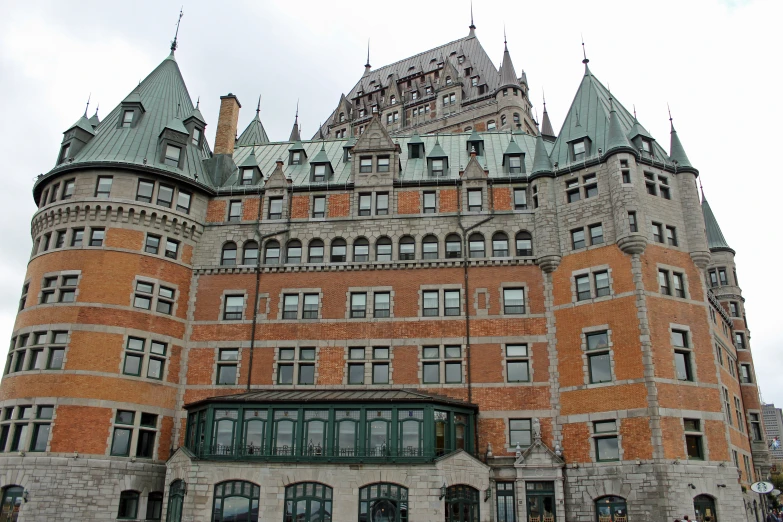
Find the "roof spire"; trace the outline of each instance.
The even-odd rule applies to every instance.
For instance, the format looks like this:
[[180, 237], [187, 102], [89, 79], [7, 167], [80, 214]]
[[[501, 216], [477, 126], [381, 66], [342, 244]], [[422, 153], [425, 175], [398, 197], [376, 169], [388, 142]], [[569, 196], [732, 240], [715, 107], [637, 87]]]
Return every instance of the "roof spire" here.
[[584, 56], [582, 63], [586, 65], [586, 67], [588, 62], [589, 64], [589, 59], [587, 58], [586, 53], [584, 41], [583, 36], [582, 37], [582, 43], [581, 43], [583, 50], [583, 58]]
[[671, 113], [670, 107], [668, 101], [667, 104], [667, 109], [669, 116], [670, 126], [670, 130], [671, 132], [675, 132], [674, 130], [673, 123], [673, 119]]
[[98, 115], [99, 105], [100, 104], [96, 105], [95, 116], [97, 116]]
[[369, 72], [371, 68], [370, 61], [370, 40], [368, 37], [367, 52], [367, 60], [365, 66], [365, 72]]
[[474, 23], [473, 10], [473, 5], [472, 0], [471, 0], [470, 5], [471, 22], [469, 28], [470, 32], [469, 33], [469, 37], [471, 37], [475, 36], [475, 31], [476, 27]]
[[634, 119], [637, 119], [637, 115], [635, 107], [635, 104], [633, 104], [633, 109]]
[[[256, 111], [256, 115], [258, 116], [260, 112], [261, 95], [259, 95], [257, 108]], [[298, 114], [298, 109], [297, 112]]]
[[84, 113], [84, 117], [87, 117], [87, 114], [89, 107], [91, 97], [91, 93], [88, 94], [88, 99], [86, 105], [85, 111]]
[[504, 45], [506, 52], [507, 50], [507, 45], [506, 28], [504, 23]]
[[668, 103], [667, 102], [667, 107], [669, 114], [670, 128], [671, 126], [670, 135], [670, 148], [669, 155], [671, 160], [676, 163], [677, 166], [684, 167], [693, 168], [693, 167], [688, 158], [680, 141], [676, 131], [673, 125], [673, 120]]
[[175, 36], [171, 44], [170, 50], [172, 55], [177, 48], [178, 46], [177, 40], [178, 36], [178, 32], [181, 20], [183, 16], [183, 9], [181, 6], [181, 8], [178, 19], [175, 32]]
[[295, 120], [289, 139], [289, 141], [300, 141], [300, 137], [301, 133], [298, 120], [298, 112], [299, 100], [297, 100]]

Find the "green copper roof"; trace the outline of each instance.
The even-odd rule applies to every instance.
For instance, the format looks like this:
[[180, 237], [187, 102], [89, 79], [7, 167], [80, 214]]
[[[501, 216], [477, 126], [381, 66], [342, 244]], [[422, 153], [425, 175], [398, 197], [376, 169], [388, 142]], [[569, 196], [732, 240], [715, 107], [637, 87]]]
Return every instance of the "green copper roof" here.
[[[585, 137], [589, 137], [592, 143], [587, 160], [597, 158], [599, 147], [603, 151], [608, 151], [610, 143], [609, 134], [611, 104], [609, 100], [611, 94], [592, 73], [589, 68], [585, 65], [585, 73], [567, 115], [560, 132], [555, 142], [551, 157], [552, 162], [557, 162], [560, 168], [571, 164], [570, 142]], [[617, 117], [617, 123], [619, 127], [615, 132], [621, 131], [626, 136], [634, 125], [634, 118], [615, 97], [613, 102]], [[652, 143], [655, 161], [668, 163], [668, 153], [654, 140]]]
[[95, 130], [86, 116], [84, 115], [66, 130], [66, 132], [74, 128], [79, 128], [92, 135], [95, 135]]
[[100, 120], [98, 116], [98, 110], [96, 109], [95, 113], [89, 120], [90, 125], [95, 129], [100, 123]]
[[689, 160], [679, 139], [676, 131], [672, 124], [671, 129], [670, 154], [670, 159], [677, 162], [678, 167], [682, 168], [683, 167], [693, 168], [693, 167]]
[[538, 135], [536, 138], [535, 147], [535, 154], [531, 174], [546, 173], [551, 173], [553, 169], [549, 154], [546, 149], [545, 142], [542, 135]]
[[474, 128], [469, 136], [469, 137], [467, 141], [470, 142], [483, 142], [483, 138], [479, 135], [475, 128]]
[[310, 162], [311, 164], [322, 163], [331, 163], [328, 156], [326, 152], [325, 143], [322, 143], [321, 149], [316, 155]]
[[413, 134], [408, 141], [408, 144], [422, 144], [424, 143], [420, 136], [415, 130]]
[[427, 154], [427, 158], [436, 158], [449, 157], [445, 152], [439, 143], [439, 139], [436, 135], [436, 141], [432, 149], [428, 155]]
[[735, 252], [727, 243], [714, 215], [705, 197], [702, 197], [702, 208], [705, 224], [708, 246], [711, 251], [722, 251], [720, 250]]
[[236, 165], [241, 168], [244, 167], [258, 167], [258, 165], [255, 154], [255, 149], [254, 145], [249, 147], [250, 152], [242, 163]]
[[620, 123], [618, 114], [614, 106], [613, 101], [610, 97], [610, 106], [611, 106], [608, 132], [605, 153], [619, 149], [633, 149], [633, 147], [626, 137], [626, 133]]
[[544, 110], [542, 120], [541, 130], [541, 134], [547, 137], [555, 137], [554, 131], [547, 111], [544, 103]]
[[303, 144], [300, 140], [297, 139], [289, 148], [290, 151], [301, 151], [305, 150]]
[[643, 137], [651, 140], [653, 139], [645, 128], [639, 123], [637, 118], [634, 116], [633, 124], [630, 131], [626, 135], [628, 139], [632, 139], [638, 136], [642, 136]]
[[269, 139], [260, 120], [259, 113], [257, 112], [254, 118], [240, 136], [237, 141], [235, 146], [246, 146], [258, 144], [268, 143]]
[[523, 152], [517, 143], [512, 134], [509, 144], [504, 153], [504, 155], [524, 154]]
[[343, 148], [350, 148], [356, 145], [357, 140], [355, 136], [351, 135], [343, 146]]
[[[194, 108], [178, 66], [173, 55], [169, 55], [126, 97], [124, 103], [142, 104], [144, 110], [136, 124], [128, 129], [119, 125], [123, 104], [116, 106], [95, 130], [95, 136], [76, 155], [73, 162], [68, 163], [68, 168], [78, 164], [101, 163], [128, 164], [155, 168], [207, 183], [208, 178], [204, 173], [202, 161], [212, 155], [204, 139], [202, 147], [197, 147], [188, 139], [184, 150], [183, 168], [165, 165], [160, 159], [159, 137], [166, 126], [180, 133], [189, 134], [178, 114], [191, 115]], [[84, 124], [93, 132], [86, 118]]]

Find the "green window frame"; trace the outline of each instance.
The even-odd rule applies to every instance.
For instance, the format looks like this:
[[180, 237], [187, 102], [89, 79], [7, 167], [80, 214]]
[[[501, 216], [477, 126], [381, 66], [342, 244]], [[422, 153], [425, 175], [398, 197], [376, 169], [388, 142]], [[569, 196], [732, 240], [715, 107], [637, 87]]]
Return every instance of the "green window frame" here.
[[185, 490], [185, 482], [179, 479], [171, 482], [169, 489], [169, 496], [166, 522], [181, 522]]
[[617, 496], [605, 496], [595, 500], [596, 520], [602, 520], [602, 518], [610, 517], [611, 522], [615, 522], [619, 516], [621, 521], [627, 519], [627, 506], [625, 498]]
[[323, 410], [305, 410], [303, 421], [303, 451], [305, 455], [315, 457], [323, 456], [326, 450], [328, 432], [329, 410], [321, 409]]
[[253, 483], [245, 481], [227, 481], [216, 484], [214, 493], [212, 522], [229, 522], [240, 520], [247, 522], [258, 522], [260, 487]]
[[375, 457], [382, 456], [390, 455], [392, 415], [392, 410], [374, 410], [366, 410], [366, 455]]
[[121, 492], [118, 509], [117, 519], [124, 520], [133, 520], [137, 518], [140, 495], [138, 491], [128, 490]]
[[133, 429], [135, 418], [135, 412], [126, 410], [117, 410], [115, 418], [110, 455], [126, 457], [130, 455], [131, 441], [133, 433]]
[[480, 522], [480, 512], [479, 491], [471, 486], [462, 484], [450, 486], [446, 489], [445, 506], [445, 518], [446, 522]]
[[236, 439], [238, 415], [238, 410], [234, 409], [214, 409], [212, 440], [212, 455], [233, 455], [236, 450]]
[[359, 431], [361, 412], [358, 410], [335, 410], [335, 426], [334, 435], [335, 455], [342, 457], [351, 457], [357, 455], [359, 436]]
[[550, 517], [555, 518], [556, 514], [554, 487], [554, 482], [548, 481], [526, 481], [527, 514], [530, 520], [546, 520]]
[[398, 455], [404, 457], [417, 457], [422, 455], [422, 449], [424, 426], [424, 411], [420, 409], [409, 409], [407, 410], [397, 410], [398, 420], [397, 424], [398, 428]]
[[274, 438], [272, 451], [274, 455], [279, 455], [292, 456], [296, 454], [297, 444], [297, 440], [298, 410], [292, 409], [276, 410], [274, 413]]
[[496, 489], [497, 522], [516, 522], [516, 507], [514, 489], [515, 482], [496, 482]]
[[254, 455], [263, 453], [266, 446], [267, 420], [268, 411], [264, 409], [255, 409], [251, 410], [244, 410], [243, 414], [242, 441], [242, 450], [244, 455]]
[[24, 487], [11, 485], [2, 489], [2, 503], [0, 506], [0, 512], [4, 516], [8, 516], [6, 520], [15, 522], [16, 521], [23, 502]]
[[284, 522], [293, 522], [304, 520], [311, 522], [332, 522], [332, 488], [324, 484], [313, 482], [300, 482], [285, 487]]
[[359, 490], [359, 521], [380, 520], [391, 522], [408, 522], [408, 489], [403, 486], [392, 483], [379, 482], [363, 486]]

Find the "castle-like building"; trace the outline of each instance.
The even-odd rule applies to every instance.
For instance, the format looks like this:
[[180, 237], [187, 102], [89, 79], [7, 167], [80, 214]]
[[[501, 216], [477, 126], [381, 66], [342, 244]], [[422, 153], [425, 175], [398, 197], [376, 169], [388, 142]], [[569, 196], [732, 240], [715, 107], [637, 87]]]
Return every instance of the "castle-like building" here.
[[173, 52], [101, 121], [86, 114], [66, 131], [54, 167], [35, 181], [31, 253], [0, 391], [0, 521], [95, 520], [383, 522], [664, 522], [688, 514], [692, 520], [730, 522], [761, 519], [762, 507], [748, 485], [768, 475], [769, 457], [734, 254], [697, 187], [698, 174], [672, 126], [668, 152], [587, 68], [559, 133], [555, 133], [545, 111], [540, 127], [531, 115], [527, 79], [518, 77], [506, 48], [498, 71], [470, 27], [469, 36], [377, 70], [369, 67], [309, 142], [295, 123], [289, 141], [269, 141], [258, 110], [243, 132], [237, 133], [241, 105], [234, 94], [222, 95], [214, 149], [205, 141], [205, 119], [190, 98]]

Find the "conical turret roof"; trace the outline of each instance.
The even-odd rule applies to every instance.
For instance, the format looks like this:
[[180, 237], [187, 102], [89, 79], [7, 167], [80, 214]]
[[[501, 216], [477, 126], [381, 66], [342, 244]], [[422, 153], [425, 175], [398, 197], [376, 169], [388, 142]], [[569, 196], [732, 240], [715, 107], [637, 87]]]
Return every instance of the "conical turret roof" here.
[[100, 124], [100, 120], [98, 116], [98, 110], [96, 107], [96, 110], [94, 114], [90, 119], [89, 117], [89, 122], [93, 128], [94, 129]]
[[499, 89], [503, 87], [512, 86], [519, 87], [519, 83], [506, 43], [504, 51], [501, 67], [499, 72], [500, 76]]
[[82, 115], [73, 125], [69, 126], [66, 132], [74, 128], [79, 128], [92, 135], [95, 135], [95, 130], [86, 116], [87, 115]]
[[671, 126], [670, 159], [678, 164], [678, 168], [693, 168], [693, 167], [688, 158], [680, 141], [676, 131], [672, 124]]
[[[183, 148], [185, 156], [181, 168], [165, 165], [159, 158], [159, 136], [166, 127], [188, 134], [179, 115], [193, 114], [194, 107], [176, 61], [172, 53], [165, 59], [116, 107], [106, 117], [101, 125], [94, 130], [85, 116], [76, 124], [96, 135], [76, 155], [68, 167], [81, 164], [110, 162], [114, 164], [122, 163], [156, 168], [202, 181], [206, 180], [201, 160], [211, 157], [211, 153], [204, 139], [202, 146], [194, 146], [190, 139]], [[137, 121], [131, 128], [119, 126], [123, 110], [129, 104], [140, 105], [142, 109]]]
[[266, 133], [260, 118], [260, 99], [259, 101], [259, 105], [256, 111], [256, 115], [239, 137], [236, 143], [236, 147], [260, 144], [269, 143], [269, 139]]
[[708, 245], [711, 251], [729, 251], [734, 253], [734, 251], [727, 243], [724, 237], [716, 219], [706, 199], [702, 195], [702, 210], [704, 219]]
[[610, 111], [609, 126], [607, 134], [606, 147], [605, 153], [607, 154], [611, 151], [616, 150], [627, 149], [631, 151], [635, 150], [628, 140], [620, 122], [618, 114], [614, 106], [613, 99], [610, 97]]
[[544, 109], [543, 113], [541, 129], [541, 133], [544, 137], [549, 138], [554, 138], [556, 137], [546, 108], [546, 104], [544, 102]]
[[299, 141], [301, 140], [299, 128], [298, 117], [298, 106], [292, 130], [290, 135], [289, 140], [294, 142]]
[[536, 138], [535, 154], [533, 164], [532, 175], [542, 173], [551, 173], [553, 169], [549, 154], [547, 153], [543, 137], [540, 133]]

